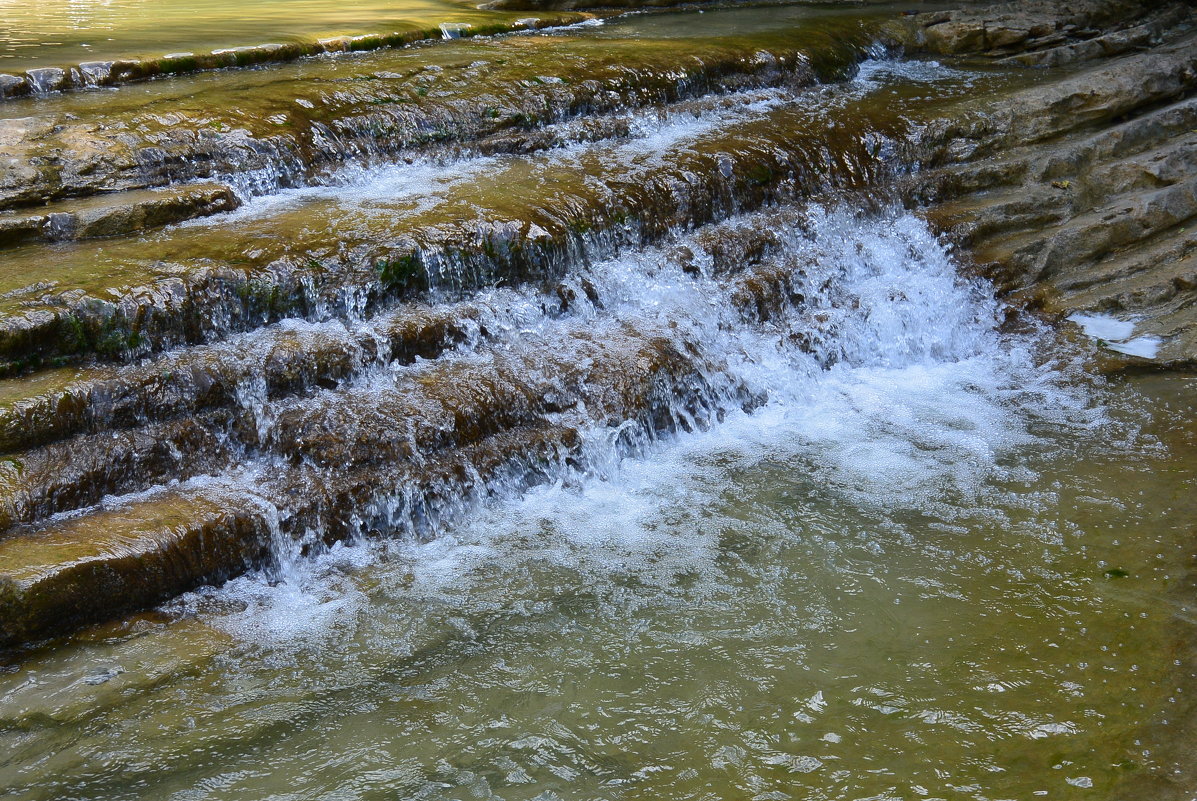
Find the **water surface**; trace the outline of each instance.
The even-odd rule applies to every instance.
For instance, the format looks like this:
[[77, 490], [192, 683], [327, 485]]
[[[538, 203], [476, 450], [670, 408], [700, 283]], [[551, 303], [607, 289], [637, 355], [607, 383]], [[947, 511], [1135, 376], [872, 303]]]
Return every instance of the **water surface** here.
[[[12, 798], [198, 799], [1069, 798], [1179, 797], [1189, 772], [1192, 673], [1191, 541], [1197, 491], [1191, 376], [1100, 382], [1068, 363], [1045, 361], [1046, 332], [1002, 333], [984, 287], [957, 278], [955, 262], [916, 217], [895, 210], [878, 217], [816, 208], [788, 240], [787, 253], [805, 263], [822, 343], [793, 346], [794, 318], [761, 328], [733, 326], [716, 278], [696, 283], [653, 250], [595, 265], [609, 316], [642, 326], [659, 317], [699, 333], [732, 374], [770, 394], [766, 405], [686, 435], [636, 441], [604, 427], [587, 433], [592, 458], [583, 472], [563, 468], [556, 483], [496, 500], [444, 525], [439, 537], [341, 545], [317, 559], [282, 556], [280, 567], [187, 596], [155, 613], [91, 630], [14, 664], [0, 680], [0, 784]], [[512, 347], [553, 335], [563, 322], [538, 318], [516, 293], [493, 289], [492, 302], [513, 314]], [[467, 347], [452, 359], [486, 358]]]

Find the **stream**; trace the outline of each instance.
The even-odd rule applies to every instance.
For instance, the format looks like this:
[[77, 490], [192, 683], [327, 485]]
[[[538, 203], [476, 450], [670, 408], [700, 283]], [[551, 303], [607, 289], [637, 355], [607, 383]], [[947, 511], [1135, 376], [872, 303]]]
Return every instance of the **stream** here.
[[[145, 330], [129, 359], [58, 365], [3, 381], [0, 404], [17, 410], [27, 394], [100, 386], [79, 421], [64, 412], [6, 480], [27, 498], [6, 514], [31, 544], [0, 551], [0, 561], [41, 558], [79, 531], [141, 532], [160, 519], [181, 531], [200, 508], [244, 519], [264, 545], [247, 570], [74, 633], [34, 642], [0, 661], [0, 796], [16, 799], [564, 801], [650, 799], [1186, 799], [1194, 782], [1194, 522], [1197, 517], [1197, 377], [1182, 373], [1096, 374], [1085, 337], [1010, 311], [956, 248], [889, 186], [913, 170], [902, 149], [933, 109], [1034, 79], [1008, 71], [905, 59], [864, 32], [848, 74], [809, 82], [765, 78], [627, 107], [576, 109], [547, 123], [550, 145], [480, 149], [446, 144], [406, 158], [359, 148], [322, 120], [319, 141], [343, 146], [342, 163], [276, 159], [271, 169], [213, 169], [237, 194], [238, 209], [116, 237], [27, 243], [4, 250], [3, 311], [16, 314], [51, 257], [54, 291], [97, 294], [231, 263], [295, 302], [257, 315], [214, 293], [199, 323]], [[704, 44], [720, 27], [764, 64], [785, 35], [818, 43], [824, 13], [747, 9], [637, 16], [562, 32], [463, 42], [111, 89], [112, 115], [156, 114], [196, 91], [269, 93], [285, 78], [305, 84], [447, 58], [475, 70], [479, 54], [548, 48], [564, 63], [608, 42], [656, 56]], [[104, 114], [103, 97], [81, 94], [18, 101], [41, 112]], [[754, 171], [783, 151], [791, 172]]]

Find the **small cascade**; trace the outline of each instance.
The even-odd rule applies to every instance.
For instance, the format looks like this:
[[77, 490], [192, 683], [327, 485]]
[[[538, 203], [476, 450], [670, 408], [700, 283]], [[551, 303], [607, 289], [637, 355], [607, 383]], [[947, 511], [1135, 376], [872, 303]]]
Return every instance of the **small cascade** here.
[[[331, 548], [389, 538], [434, 539], [485, 509], [535, 487], [610, 478], [627, 458], [649, 458], [666, 443], [811, 402], [842, 380], [861, 392], [871, 371], [896, 371], [990, 411], [969, 439], [935, 432], [942, 409], [909, 409], [891, 436], [923, 441], [945, 481], [961, 467], [986, 476], [1026, 434], [1002, 409], [1022, 384], [1049, 394], [1030, 358], [996, 334], [997, 308], [982, 286], [959, 279], [944, 246], [903, 206], [898, 181], [914, 164], [918, 114], [1002, 79], [909, 60], [878, 42], [878, 22], [833, 16], [814, 24], [800, 16], [784, 37], [770, 27], [717, 47], [665, 30], [659, 51], [622, 41], [615, 22], [543, 37], [444, 44], [463, 51], [438, 65], [416, 51], [308, 66], [271, 135], [240, 126], [276, 102], [263, 88], [197, 130], [193, 112], [170, 95], [109, 118], [118, 131], [134, 120], [142, 142], [129, 188], [215, 176], [233, 189], [235, 203], [204, 189], [206, 213], [187, 216], [168, 204], [121, 206], [98, 200], [47, 215], [58, 231], [53, 282], [22, 283], [44, 269], [47, 243], [25, 241], [5, 249], [11, 287], [0, 282], [0, 346], [11, 389], [0, 409], [0, 566], [0, 644], [13, 644], [257, 569], [278, 584]], [[879, 429], [863, 447], [877, 460], [919, 460]], [[495, 54], [530, 49], [546, 55], [519, 64]], [[887, 97], [896, 91], [918, 96], [898, 115]], [[982, 363], [964, 387], [946, 374]], [[1009, 353], [1012, 363], [994, 366], [989, 352]], [[69, 191], [87, 194], [83, 170]], [[56, 557], [65, 547], [79, 555], [67, 565]]]
[[[1110, 0], [912, 14], [888, 3], [808, 3], [549, 14], [428, 0], [401, 24], [393, 2], [338, 9], [335, 25], [389, 33], [333, 36], [311, 7], [245, 0], [238, 35], [208, 42], [191, 1], [155, 0], [155, 58], [124, 59], [111, 45], [45, 37], [0, 79], [0, 797], [25, 800], [206, 801], [318, 798], [523, 801], [840, 798], [1192, 798], [1193, 520], [1197, 513], [1197, 434], [1191, 376], [1155, 371], [1193, 357], [1194, 24], [1191, 3]], [[146, 0], [115, 0], [87, 13], [128, 16]], [[66, 45], [94, 47], [85, 63], [44, 55]], [[296, 19], [263, 31], [285, 5]]]
[[[957, 278], [954, 262], [921, 222], [904, 211], [852, 212], [815, 206], [745, 214], [671, 239], [670, 243], [576, 265], [548, 292], [536, 288], [484, 290], [451, 309], [456, 328], [446, 329], [402, 311], [352, 324], [276, 325], [231, 343], [176, 355], [75, 396], [72, 426], [97, 429], [25, 453], [19, 472], [10, 471], [9, 520], [68, 538], [87, 536], [97, 514], [181, 504], [217, 504], [239, 519], [238, 530], [257, 530], [267, 576], [286, 581], [305, 559], [338, 541], [361, 542], [380, 536], [434, 537], [497, 500], [514, 498], [530, 486], [608, 476], [624, 457], [648, 458], [664, 441], [778, 410], [807, 408], [816, 419], [797, 428], [818, 447], [839, 404], [866, 401], [877, 409], [851, 425], [861, 427], [858, 444], [835, 443], [826, 460], [845, 471], [842, 481], [903, 465], [906, 494], [962, 476], [970, 483], [1001, 469], [1002, 454], [1033, 441], [1018, 410], [1026, 406], [1063, 424], [1093, 425], [1085, 402], [1056, 387], [1060, 380], [1039, 369], [1026, 346], [1006, 341], [997, 333], [998, 309], [981, 286]], [[398, 359], [393, 330], [415, 324], [436, 347]], [[191, 529], [177, 523], [156, 535], [164, 548]], [[893, 384], [915, 392], [913, 403], [882, 388]], [[126, 592], [136, 598], [140, 571], [133, 565]], [[105, 432], [121, 422], [135, 426], [119, 437]], [[183, 409], [204, 410], [179, 424], [173, 417]], [[953, 407], [973, 410], [956, 423]], [[928, 453], [910, 451], [912, 439]]]
[[[63, 251], [64, 273], [85, 273], [98, 259], [108, 265], [113, 291], [96, 295], [67, 286], [24, 300], [0, 333], [0, 351], [17, 370], [34, 360], [70, 359], [86, 355], [126, 359], [180, 344], [197, 344], [292, 316], [318, 320], [363, 314], [429, 290], [460, 293], [501, 280], [548, 280], [566, 270], [571, 261], [656, 242], [675, 229], [699, 225], [767, 203], [874, 185], [904, 167], [900, 154], [909, 125], [872, 101], [877, 85], [870, 79], [806, 90], [746, 90], [668, 105], [652, 111], [589, 116], [540, 129], [546, 140], [533, 153], [426, 157], [381, 167], [347, 167], [317, 185], [253, 197], [274, 180], [250, 169], [240, 183], [242, 205], [236, 212], [196, 220], [129, 243], [79, 241]], [[10, 254], [16, 277], [38, 270], [41, 249], [29, 245]], [[967, 88], [950, 69], [917, 78]], [[552, 186], [555, 203], [545, 203], [544, 186]], [[890, 80], [903, 80], [900, 68]]]

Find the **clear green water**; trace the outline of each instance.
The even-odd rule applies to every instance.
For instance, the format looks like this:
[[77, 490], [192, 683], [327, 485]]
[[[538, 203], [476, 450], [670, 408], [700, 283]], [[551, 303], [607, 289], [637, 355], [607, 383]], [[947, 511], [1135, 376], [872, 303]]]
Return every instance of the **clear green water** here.
[[[772, 417], [682, 439], [646, 460], [628, 462], [613, 481], [535, 491], [434, 542], [347, 548], [311, 565], [302, 580], [274, 587], [250, 577], [147, 616], [92, 630], [13, 666], [0, 679], [0, 785], [11, 799], [658, 799], [1169, 798], [1192, 782], [1192, 554], [1197, 495], [1197, 429], [1191, 424], [1197, 378], [1176, 376], [1125, 381], [1108, 390], [1111, 407], [1152, 411], [1145, 426], [1115, 425], [1091, 442], [1033, 420], [1036, 438], [1005, 458], [998, 477], [933, 485], [828, 468], [817, 446], [781, 436]], [[1143, 421], [1139, 410], [1114, 416]]]

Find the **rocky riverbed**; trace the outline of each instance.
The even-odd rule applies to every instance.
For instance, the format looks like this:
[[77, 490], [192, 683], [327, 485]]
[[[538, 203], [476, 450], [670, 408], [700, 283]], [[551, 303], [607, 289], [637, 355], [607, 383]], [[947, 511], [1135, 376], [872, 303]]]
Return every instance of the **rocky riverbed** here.
[[[604, 303], [589, 283], [560, 283], [595, 255], [668, 240], [670, 233], [771, 204], [839, 192], [883, 193], [915, 206], [959, 245], [969, 268], [993, 281], [1016, 313], [1108, 325], [1099, 352], [1104, 370], [1187, 368], [1197, 359], [1194, 248], [1197, 46], [1193, 9], [1185, 3], [1043, 3], [915, 13], [789, 10], [791, 23], [769, 24], [773, 9], [714, 12], [743, 15], [745, 31], [711, 40], [714, 23], [674, 32], [669, 13], [645, 18], [646, 38], [522, 36], [405, 49], [7, 104], [1, 108], [0, 233], [5, 252], [0, 347], [8, 380], [1, 424], [8, 453], [4, 511], [4, 633], [10, 643], [237, 573], [267, 558], [268, 538], [253, 501], [242, 511], [223, 501], [219, 536], [199, 512], [160, 528], [150, 515], [130, 557], [127, 534], [74, 510], [170, 481], [223, 473], [264, 448], [295, 464], [407, 464], [431, 447], [459, 454], [491, 437], [523, 439], [500, 448], [536, 460], [546, 446], [561, 454], [572, 436], [543, 418], [561, 408], [595, 408], [584, 394], [609, 378], [582, 379], [575, 389], [514, 386], [524, 411], [506, 421], [462, 398], [436, 401], [457, 419], [450, 432], [396, 451], [375, 438], [359, 449], [304, 456], [305, 430], [339, 427], [273, 412], [265, 429], [258, 403], [345, 386], [374, 367], [432, 357], [489, 331], [469, 293], [498, 281], [540, 284], [560, 316]], [[882, 95], [848, 95], [813, 110], [788, 98], [830, 91], [877, 48], [938, 56], [976, 73], [970, 86], [921, 94], [897, 85]], [[377, 526], [355, 511], [372, 479], [364, 473], [327, 498], [307, 497], [283, 516], [293, 536], [333, 541]], [[361, 169], [393, 170], [446, 186], [433, 206], [379, 197], [400, 216], [346, 210], [335, 189]], [[645, 125], [645, 111], [667, 121], [692, 116], [713, 121], [673, 157], [634, 169], [599, 154]], [[681, 376], [709, 373], [683, 351], [639, 330], [619, 348], [594, 344], [617, 359], [600, 374], [622, 374], [618, 359], [643, 359], [645, 378], [675, 386], [664, 395], [707, 392]], [[764, 316], [796, 299], [784, 269], [741, 277], [743, 302]], [[313, 186], [315, 201], [244, 223], [179, 226], [184, 220], [234, 219], [269, 197]], [[768, 227], [750, 233], [739, 257], [693, 270], [740, 274], [774, 246]], [[602, 414], [618, 419], [654, 414], [644, 385]], [[277, 326], [288, 320], [367, 320], [368, 330], [311, 331]], [[141, 586], [141, 563], [160, 548], [176, 566]], [[82, 555], [61, 563], [45, 525]], [[268, 494], [305, 494], [298, 476]], [[468, 378], [497, 391], [500, 374]], [[259, 329], [244, 345], [221, 342]], [[336, 414], [366, 420], [339, 401]], [[560, 164], [561, 148], [582, 161]]]
[[[594, 334], [590, 317], [610, 304], [586, 265], [629, 248], [668, 247], [679, 231], [702, 230], [703, 248], [679, 245], [671, 259], [693, 277], [718, 276], [750, 325], [802, 312], [811, 298], [780, 253], [777, 231], [799, 224], [780, 210], [747, 227], [725, 222], [746, 213], [838, 197], [909, 205], [955, 242], [965, 270], [993, 282], [1015, 327], [1037, 318], [1092, 335], [1102, 371], [1192, 369], [1197, 358], [1197, 171], [1197, 15], [1190, 3], [1043, 2], [930, 9], [783, 6], [640, 16], [626, 35], [618, 24], [305, 59], [295, 63], [9, 101], [0, 107], [0, 244], [7, 269], [0, 281], [4, 495], [0, 502], [0, 631], [9, 646], [144, 605], [272, 561], [280, 537], [314, 548], [396, 528], [434, 533], [444, 505], [499, 481], [543, 481], [546, 463], [582, 463], [581, 427], [637, 421], [657, 436], [697, 427], [766, 399], [720, 369], [697, 343], [645, 324]], [[490, 286], [517, 286], [564, 327], [550, 344], [506, 354], [514, 321], [475, 294]], [[928, 83], [862, 79], [868, 61], [899, 54], [965, 77]], [[486, 365], [439, 365], [438, 358], [466, 346], [491, 354]], [[417, 377], [380, 390], [374, 373], [425, 362]], [[829, 336], [817, 314], [795, 336], [812, 351]], [[232, 479], [267, 465], [269, 477], [244, 494]], [[263, 517], [262, 498], [289, 499]]]
[[0, 789], [20, 799], [553, 798], [1190, 798], [1195, 784], [1192, 524], [1197, 496], [1196, 103], [1197, 8], [1184, 2], [822, 3], [581, 10], [528, 0], [469, 10], [476, 28], [439, 30], [440, 0], [420, 27], [176, 64], [146, 55], [96, 81], [62, 66], [59, 83], [0, 83], [0, 393]]

